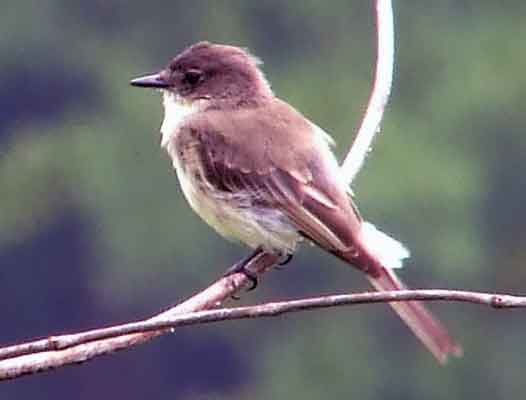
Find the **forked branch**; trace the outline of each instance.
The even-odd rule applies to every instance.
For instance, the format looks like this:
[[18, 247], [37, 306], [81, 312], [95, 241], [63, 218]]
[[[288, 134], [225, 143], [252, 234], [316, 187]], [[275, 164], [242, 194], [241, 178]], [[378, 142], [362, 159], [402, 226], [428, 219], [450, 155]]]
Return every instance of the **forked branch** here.
[[332, 307], [403, 301], [434, 301], [463, 302], [489, 306], [497, 309], [526, 307], [526, 297], [503, 294], [496, 294], [468, 291], [435, 289], [405, 290], [385, 292], [368, 292], [351, 294], [331, 295], [267, 303], [252, 306], [225, 308], [184, 313], [161, 314], [155, 318], [133, 322], [71, 334], [56, 336], [12, 346], [0, 349], [0, 360], [7, 359], [37, 352], [63, 350], [91, 342], [125, 335], [170, 330], [183, 326], [231, 320], [279, 316], [287, 313], [314, 310]]
[[[141, 333], [118, 335], [100, 340], [91, 341], [70, 347], [63, 348], [59, 346], [53, 347], [55, 341], [53, 337], [40, 341], [32, 342], [0, 349], [0, 359], [4, 358], [0, 363], [0, 380], [12, 379], [22, 376], [60, 367], [65, 365], [85, 362], [95, 357], [127, 348], [150, 340], [167, 332], [167, 328]], [[154, 322], [177, 315], [190, 314], [198, 311], [216, 308], [224, 301], [245, 287], [251, 282], [243, 273], [235, 273], [219, 280], [198, 294], [160, 314], [146, 320], [143, 322]], [[269, 254], [264, 254], [248, 265], [249, 268], [258, 274], [262, 274], [277, 262], [277, 257]], [[71, 338], [76, 335], [67, 335]]]

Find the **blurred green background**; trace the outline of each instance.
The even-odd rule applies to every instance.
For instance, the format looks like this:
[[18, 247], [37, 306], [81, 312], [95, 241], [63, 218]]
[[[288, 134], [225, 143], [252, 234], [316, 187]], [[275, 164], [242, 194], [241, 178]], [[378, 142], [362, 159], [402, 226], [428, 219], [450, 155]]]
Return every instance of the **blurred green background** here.
[[[224, 241], [193, 214], [185, 202], [168, 160], [158, 146], [162, 111], [158, 92], [133, 89], [127, 84], [131, 77], [154, 71], [189, 44], [203, 39], [248, 47], [265, 61], [264, 69], [276, 93], [336, 137], [340, 157], [346, 152], [369, 98], [375, 55], [375, 32], [372, 1], [161, 1], [3, 0], [0, 21], [0, 253], [1, 345], [50, 334], [74, 331], [144, 317], [194, 293], [220, 275], [226, 267], [247, 253], [246, 248]], [[358, 204], [366, 217], [404, 242], [413, 252], [402, 277], [413, 287], [460, 288], [521, 294], [526, 286], [524, 217], [526, 152], [526, 23], [526, 3], [519, 1], [444, 0], [396, 3], [397, 57], [393, 96], [373, 152], [354, 185]], [[189, 328], [137, 348], [77, 366], [1, 384], [0, 399], [91, 399], [96, 398], [157, 399], [384, 399], [521, 398], [526, 395], [524, 373], [526, 321], [522, 312], [498, 312], [472, 305], [432, 304], [434, 309], [464, 345], [466, 356], [442, 369], [384, 304], [291, 315], [280, 319], [233, 322]], [[369, 289], [363, 276], [315, 248], [304, 246], [285, 271], [268, 273], [256, 292], [244, 294], [239, 304], [318, 294]]]

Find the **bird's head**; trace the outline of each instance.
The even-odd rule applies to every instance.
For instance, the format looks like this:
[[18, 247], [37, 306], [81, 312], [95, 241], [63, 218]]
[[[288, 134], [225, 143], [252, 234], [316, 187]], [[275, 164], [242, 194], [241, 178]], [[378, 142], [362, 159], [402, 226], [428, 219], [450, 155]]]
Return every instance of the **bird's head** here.
[[233, 46], [214, 44], [207, 42], [200, 42], [189, 47], [172, 59], [168, 65], [157, 73], [144, 76], [131, 80], [132, 86], [156, 88], [171, 92], [185, 101], [206, 100], [225, 100], [248, 101], [256, 98], [273, 96], [270, 87], [259, 67], [260, 62], [246, 50]]

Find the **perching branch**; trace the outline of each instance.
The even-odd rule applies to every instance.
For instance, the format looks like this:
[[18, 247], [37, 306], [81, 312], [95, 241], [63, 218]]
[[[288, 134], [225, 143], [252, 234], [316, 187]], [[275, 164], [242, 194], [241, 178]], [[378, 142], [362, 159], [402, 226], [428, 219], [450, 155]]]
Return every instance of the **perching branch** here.
[[[167, 329], [113, 337], [96, 341], [92, 341], [67, 348], [46, 351], [48, 347], [40, 341], [0, 349], [0, 359], [5, 358], [0, 363], [0, 381], [57, 368], [66, 365], [85, 362], [95, 357], [127, 348], [150, 340], [167, 332]], [[237, 273], [226, 277], [222, 278], [198, 294], [164, 312], [145, 321], [152, 322], [172, 317], [176, 315], [185, 314], [217, 307], [224, 301], [251, 283], [243, 273]], [[271, 268], [277, 262], [278, 257], [268, 254], [263, 254], [246, 266], [259, 275]], [[44, 340], [53, 343], [54, 339], [52, 337]]]
[[434, 301], [463, 302], [489, 306], [497, 309], [526, 307], [526, 297], [503, 294], [498, 294], [455, 290], [433, 289], [405, 290], [385, 292], [368, 292], [351, 294], [331, 295], [268, 303], [250, 306], [226, 308], [171, 315], [160, 318], [144, 320], [87, 331], [69, 335], [62, 335], [1, 349], [0, 360], [17, 355], [29, 354], [37, 351], [62, 350], [93, 341], [124, 335], [149, 332], [168, 329], [173, 329], [183, 326], [231, 320], [280, 316], [288, 313], [333, 307], [402, 301]]
[[[226, 308], [204, 311], [186, 312], [176, 311], [187, 303], [187, 308], [193, 308], [187, 302], [151, 319], [87, 331], [75, 334], [56, 336], [0, 349], [0, 380], [10, 379], [22, 375], [71, 363], [85, 361], [95, 356], [136, 344], [177, 328], [184, 326], [230, 320], [279, 316], [287, 313], [342, 306], [412, 300], [423, 301], [449, 301], [473, 303], [492, 307], [497, 309], [526, 307], [526, 297], [500, 294], [450, 290], [405, 290], [389, 292], [368, 292], [355, 294], [333, 295], [269, 303], [244, 307]], [[50, 360], [58, 359], [64, 361], [58, 365], [51, 365]], [[203, 292], [188, 301], [193, 302]], [[107, 343], [121, 343], [118, 347]], [[80, 354], [84, 354], [83, 358], [74, 358]], [[222, 284], [220, 280], [216, 285]]]

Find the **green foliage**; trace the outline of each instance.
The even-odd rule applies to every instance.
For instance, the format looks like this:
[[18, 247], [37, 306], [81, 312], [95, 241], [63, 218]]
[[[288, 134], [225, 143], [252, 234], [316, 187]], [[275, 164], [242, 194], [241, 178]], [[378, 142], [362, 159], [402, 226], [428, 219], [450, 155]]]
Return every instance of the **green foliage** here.
[[[337, 138], [339, 156], [346, 152], [368, 100], [374, 62], [374, 19], [368, 2], [192, 1], [111, 2], [51, 1], [43, 3], [7, 0], [0, 17], [0, 71], [6, 71], [0, 82], [2, 107], [13, 112], [0, 118], [0, 253], [34, 238], [54, 225], [66, 210], [75, 210], [90, 222], [89, 244], [98, 266], [86, 271], [90, 301], [100, 309], [154, 311], [205, 286], [247, 250], [224, 241], [194, 215], [184, 201], [167, 158], [158, 147], [161, 112], [159, 93], [129, 88], [129, 78], [156, 69], [188, 44], [202, 39], [246, 46], [265, 61], [264, 69], [276, 92]], [[397, 55], [395, 85], [382, 130], [365, 167], [353, 185], [363, 214], [408, 245], [413, 255], [403, 276], [413, 286], [519, 291], [526, 286], [523, 205], [526, 200], [524, 177], [526, 144], [524, 102], [526, 95], [524, 2], [464, 1], [396, 2]], [[301, 398], [420, 399], [520, 397], [526, 388], [520, 373], [525, 358], [520, 350], [526, 324], [518, 313], [501, 319], [489, 310], [444, 305], [436, 308], [465, 346], [466, 357], [442, 369], [382, 305], [303, 314], [276, 321], [263, 320], [214, 326], [209, 335], [223, 335], [252, 369], [252, 376], [229, 391], [196, 385], [184, 398]], [[363, 278], [305, 245], [309, 257], [297, 257], [291, 271], [264, 279], [259, 293], [242, 295], [244, 301], [367, 288]], [[83, 85], [62, 89], [45, 75], [59, 70], [63, 80], [78, 76]], [[160, 398], [171, 398], [175, 376], [158, 382]], [[32, 109], [62, 101], [60, 109], [37, 115]], [[9, 269], [1, 269], [2, 276], [23, 289], [25, 283], [11, 281]], [[34, 263], [23, 265], [29, 276], [40, 255], [35, 254]], [[22, 76], [16, 91], [7, 83]], [[172, 362], [178, 364], [178, 353], [173, 349]]]

